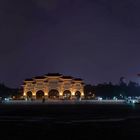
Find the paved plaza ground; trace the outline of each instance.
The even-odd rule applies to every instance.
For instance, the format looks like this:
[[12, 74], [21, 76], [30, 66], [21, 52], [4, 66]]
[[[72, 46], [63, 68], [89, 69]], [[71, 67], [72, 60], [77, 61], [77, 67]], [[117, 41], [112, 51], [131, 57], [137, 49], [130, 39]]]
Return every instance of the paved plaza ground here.
[[116, 104], [55, 104], [42, 104], [40, 101], [40, 104], [0, 104], [0, 122], [1, 138], [6, 139], [25, 139], [29, 138], [40, 139], [47, 138], [52, 139], [50, 138], [65, 139], [91, 139], [92, 137], [97, 139], [100, 138], [107, 138], [111, 139], [116, 138], [130, 138], [140, 136], [140, 105]]

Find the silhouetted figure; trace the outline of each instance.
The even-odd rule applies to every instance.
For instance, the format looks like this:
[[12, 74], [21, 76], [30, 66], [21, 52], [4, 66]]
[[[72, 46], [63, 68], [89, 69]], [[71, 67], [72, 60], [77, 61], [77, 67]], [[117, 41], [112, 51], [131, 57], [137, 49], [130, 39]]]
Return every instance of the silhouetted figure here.
[[42, 103], [45, 103], [45, 97], [42, 98]]

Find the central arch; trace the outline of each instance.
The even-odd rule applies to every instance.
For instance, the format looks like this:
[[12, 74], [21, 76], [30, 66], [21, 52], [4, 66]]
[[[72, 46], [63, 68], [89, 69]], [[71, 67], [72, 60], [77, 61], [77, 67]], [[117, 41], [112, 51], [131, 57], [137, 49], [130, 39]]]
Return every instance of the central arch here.
[[63, 93], [64, 100], [65, 99], [70, 99], [71, 97], [71, 92], [69, 90], [65, 90]]
[[48, 96], [50, 99], [58, 99], [59, 97], [59, 91], [55, 89], [53, 89], [49, 91]]
[[41, 90], [40, 90], [36, 92], [36, 99], [42, 99], [44, 96], [44, 92]]

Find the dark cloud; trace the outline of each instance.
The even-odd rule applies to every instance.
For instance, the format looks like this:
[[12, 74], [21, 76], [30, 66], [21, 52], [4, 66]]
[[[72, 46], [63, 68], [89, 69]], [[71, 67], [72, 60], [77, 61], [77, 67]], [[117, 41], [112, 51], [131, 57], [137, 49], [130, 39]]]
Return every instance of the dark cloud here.
[[129, 79], [134, 78], [136, 74], [140, 71], [139, 63], [140, 39], [139, 41], [140, 31], [140, 2], [136, 0], [92, 0], [36, 0], [0, 0], [0, 20], [1, 18], [0, 27], [0, 53], [1, 75], [0, 73], [1, 80], [11, 86], [16, 86], [20, 85], [23, 79], [36, 75], [43, 74], [49, 72], [60, 72], [84, 78], [87, 83], [95, 83], [109, 81], [117, 82], [121, 76], [125, 76]]

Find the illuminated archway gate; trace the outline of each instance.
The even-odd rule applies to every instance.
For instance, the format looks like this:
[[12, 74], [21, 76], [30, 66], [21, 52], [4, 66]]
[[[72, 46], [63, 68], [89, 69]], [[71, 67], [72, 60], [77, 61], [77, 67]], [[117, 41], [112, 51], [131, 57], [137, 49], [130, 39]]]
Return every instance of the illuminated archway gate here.
[[[26, 98], [38, 99], [42, 99], [44, 95], [45, 100], [46, 99], [66, 99], [74, 99], [83, 98], [84, 96], [84, 84], [82, 80], [83, 79], [79, 79], [69, 76], [65, 76], [61, 74], [55, 73], [54, 74], [50, 73], [52, 74], [47, 74], [43, 76], [39, 76], [24, 80], [23, 87], [23, 96]], [[29, 92], [28, 94], [26, 93]]]

